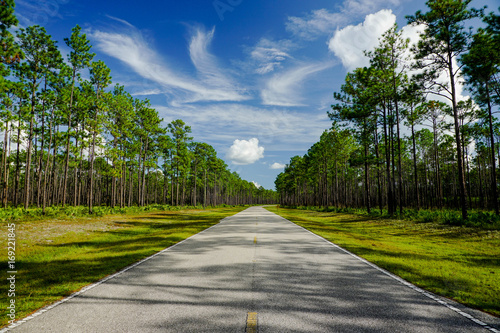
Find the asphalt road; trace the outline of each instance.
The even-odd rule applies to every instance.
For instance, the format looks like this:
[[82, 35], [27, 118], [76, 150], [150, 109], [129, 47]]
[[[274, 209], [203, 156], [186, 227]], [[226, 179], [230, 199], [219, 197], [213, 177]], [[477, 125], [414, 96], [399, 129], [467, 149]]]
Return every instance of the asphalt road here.
[[390, 276], [290, 222], [260, 207], [252, 207], [187, 240], [124, 272], [13, 328], [12, 332], [243, 332], [253, 332], [256, 324], [259, 332], [471, 332], [485, 333], [496, 329], [485, 328], [451, 309], [450, 305], [489, 324], [499, 323], [497, 319], [447, 301], [448, 307], [400, 282]]

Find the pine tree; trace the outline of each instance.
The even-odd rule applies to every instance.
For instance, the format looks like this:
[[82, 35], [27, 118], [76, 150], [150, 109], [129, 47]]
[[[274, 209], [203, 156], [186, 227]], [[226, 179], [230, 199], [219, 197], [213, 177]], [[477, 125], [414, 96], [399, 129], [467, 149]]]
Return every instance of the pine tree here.
[[89, 213], [93, 214], [94, 190], [94, 164], [96, 155], [97, 137], [102, 127], [102, 114], [107, 109], [106, 100], [103, 96], [104, 90], [111, 82], [110, 70], [103, 61], [92, 62], [92, 66], [90, 71], [91, 79], [91, 83], [94, 89], [94, 92], [93, 119], [89, 120], [89, 127], [92, 134], [92, 141], [89, 154], [89, 161], [90, 165], [89, 172], [89, 185], [88, 197]]
[[489, 129], [490, 148], [491, 186], [493, 201], [493, 207], [497, 216], [499, 213], [498, 194], [497, 190], [496, 167], [494, 134], [492, 105], [495, 99], [500, 97], [498, 87], [500, 83], [495, 80], [500, 71], [500, 38], [496, 38], [491, 28], [489, 30], [479, 29], [477, 33], [473, 36], [473, 41], [468, 52], [462, 55], [462, 59], [464, 65], [463, 71], [478, 103], [486, 108], [487, 112], [487, 121]]
[[[90, 53], [91, 47], [90, 43], [85, 34], [81, 34], [81, 27], [77, 24], [72, 30], [71, 38], [65, 38], [64, 40], [67, 46], [71, 47], [71, 51], [68, 56], [68, 60], [71, 65], [70, 71], [68, 71], [68, 75], [70, 78], [70, 94], [69, 105], [67, 109], [67, 124], [68, 128], [66, 133], [67, 137], [64, 170], [62, 204], [66, 205], [66, 195], [68, 187], [67, 185], [68, 181], [68, 174], [70, 154], [70, 149], [71, 135], [73, 124], [72, 118], [74, 112], [73, 108], [74, 100], [74, 91], [79, 72], [83, 69], [89, 67], [92, 60], [95, 55], [94, 53]], [[76, 185], [76, 179], [75, 181], [75, 187]]]
[[20, 29], [18, 35], [19, 45], [25, 56], [26, 61], [16, 66], [16, 71], [20, 80], [25, 83], [29, 97], [29, 113], [27, 121], [29, 126], [25, 176], [25, 185], [24, 206], [26, 210], [30, 204], [31, 169], [34, 131], [35, 109], [39, 101], [37, 95], [39, 87], [43, 81], [47, 79], [50, 71], [56, 69], [62, 61], [62, 58], [56, 44], [46, 32], [45, 28], [38, 26], [32, 26], [25, 29]]
[[[426, 3], [430, 10], [426, 14], [418, 10], [414, 16], [407, 16], [409, 24], [420, 24], [425, 26], [425, 30], [416, 46], [413, 50], [416, 58], [416, 69], [424, 71], [417, 76], [428, 92], [445, 97], [451, 102], [453, 112], [455, 136], [457, 155], [458, 179], [460, 191], [460, 203], [463, 219], [467, 219], [468, 215], [467, 209], [466, 192], [463, 161], [460, 157], [462, 152], [457, 105], [457, 96], [456, 87], [460, 72], [455, 62], [460, 55], [467, 51], [470, 34], [464, 27], [464, 22], [480, 15], [482, 11], [467, 8], [472, 0], [428, 0]], [[447, 84], [440, 83], [438, 78], [443, 72], [447, 72], [449, 80]]]

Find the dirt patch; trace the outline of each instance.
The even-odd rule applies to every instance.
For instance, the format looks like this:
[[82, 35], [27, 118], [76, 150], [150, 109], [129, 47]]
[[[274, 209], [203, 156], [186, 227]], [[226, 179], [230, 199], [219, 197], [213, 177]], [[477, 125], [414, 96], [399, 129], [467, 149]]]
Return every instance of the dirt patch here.
[[116, 216], [113, 218], [107, 217], [97, 220], [91, 219], [53, 220], [31, 221], [17, 224], [17, 238], [20, 243], [24, 243], [42, 245], [52, 243], [56, 239], [69, 235], [88, 234], [95, 232], [102, 232], [124, 228], [124, 226], [115, 224]]

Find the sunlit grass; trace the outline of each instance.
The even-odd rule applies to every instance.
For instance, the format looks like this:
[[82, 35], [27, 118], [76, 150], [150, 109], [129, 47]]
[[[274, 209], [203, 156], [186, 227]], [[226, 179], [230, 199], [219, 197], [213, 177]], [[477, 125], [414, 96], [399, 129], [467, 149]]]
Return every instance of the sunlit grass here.
[[[16, 284], [16, 319], [22, 318], [36, 310], [76, 291], [89, 284], [97, 281], [127, 266], [191, 236], [217, 223], [223, 218], [234, 214], [246, 208], [241, 206], [209, 209], [186, 209], [178, 211], [166, 211], [144, 212], [133, 215], [112, 215], [97, 217], [64, 218], [22, 221], [16, 221], [17, 237], [16, 260], [17, 277]], [[1, 305], [9, 303], [7, 283], [1, 283], [0, 288]], [[6, 307], [2, 308], [0, 320], [0, 326], [5, 326], [8, 322]], [[6, 245], [0, 269], [7, 272]], [[8, 223], [2, 223], [5, 230]]]
[[500, 316], [500, 230], [484, 230], [473, 228], [452, 226], [435, 223], [421, 223], [404, 220], [397, 220], [350, 214], [266, 207], [266, 208], [362, 257], [395, 274], [423, 288], [470, 306]]

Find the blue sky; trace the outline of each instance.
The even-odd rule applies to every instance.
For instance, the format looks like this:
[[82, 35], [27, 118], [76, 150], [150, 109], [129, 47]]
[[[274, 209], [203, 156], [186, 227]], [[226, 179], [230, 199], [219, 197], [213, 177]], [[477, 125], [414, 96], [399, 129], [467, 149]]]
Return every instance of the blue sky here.
[[[213, 145], [232, 171], [238, 172], [243, 178], [272, 190], [277, 175], [292, 156], [305, 154], [307, 150], [331, 124], [326, 113], [333, 102], [332, 93], [340, 89], [347, 71], [367, 64], [362, 51], [374, 47], [379, 36], [396, 21], [401, 28], [406, 25], [405, 15], [413, 15], [418, 8], [426, 12], [425, 1], [395, 0], [346, 0], [342, 1], [266, 0], [252, 0], [130, 1], [18, 0], [16, 10], [21, 26], [42, 24], [59, 44], [61, 52], [68, 53], [63, 39], [71, 34], [71, 28], [79, 23], [91, 41], [97, 59], [103, 59], [112, 70], [113, 82], [121, 84], [137, 98], [148, 98], [166, 123], [180, 118], [192, 127], [194, 140]], [[497, 10], [498, 0], [474, 0], [471, 5], [478, 8], [488, 4], [488, 11]], [[407, 27], [404, 33], [413, 39], [418, 31]]]

